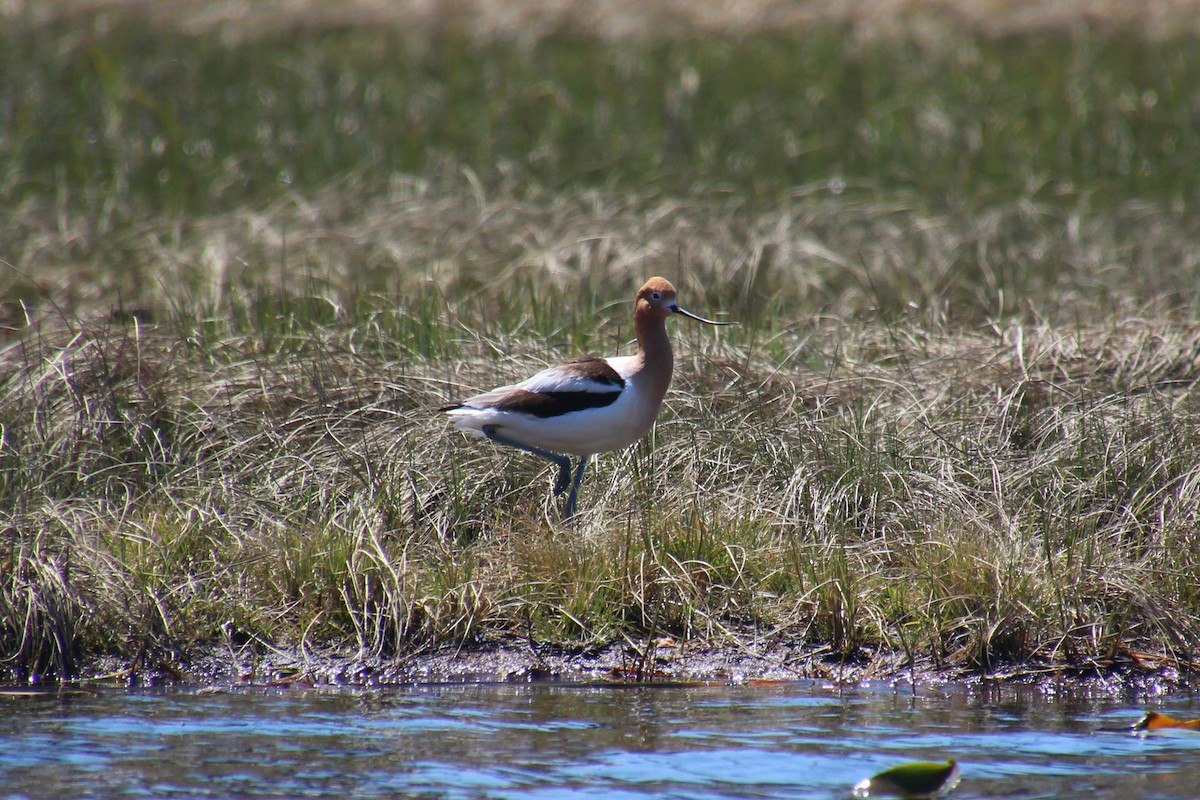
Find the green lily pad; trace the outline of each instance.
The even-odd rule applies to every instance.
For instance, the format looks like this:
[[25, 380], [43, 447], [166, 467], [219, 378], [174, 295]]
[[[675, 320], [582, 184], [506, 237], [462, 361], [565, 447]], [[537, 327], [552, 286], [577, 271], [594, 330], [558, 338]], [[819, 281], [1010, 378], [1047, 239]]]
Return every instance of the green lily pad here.
[[952, 790], [960, 780], [959, 769], [953, 759], [943, 762], [930, 762], [922, 761], [905, 763], [880, 772], [870, 778], [864, 779], [854, 786], [853, 793], [854, 798], [874, 798], [889, 797], [912, 798], [929, 798]]

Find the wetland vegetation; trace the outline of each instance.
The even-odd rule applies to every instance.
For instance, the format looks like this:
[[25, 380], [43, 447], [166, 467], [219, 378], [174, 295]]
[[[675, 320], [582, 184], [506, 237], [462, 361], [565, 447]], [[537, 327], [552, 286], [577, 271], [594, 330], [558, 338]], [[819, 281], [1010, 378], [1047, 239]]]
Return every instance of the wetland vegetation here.
[[[916, 15], [881, 30], [850, 18], [724, 28], [686, 24], [621, 36], [564, 16], [551, 25], [481, 30], [489, 6], [464, 19], [331, 18], [320, 3], [279, 25], [205, 17], [200, 1], [173, 17], [136, 4], [61, 2], [9, 9], [0, 52], [0, 674], [16, 679], [80, 676], [101, 656], [142, 669], [180, 670], [214, 648], [246, 661], [273, 648], [330, 648], [385, 661], [507, 638], [574, 652], [663, 643], [744, 653], [794, 647], [796, 671], [811, 659], [966, 671], [1155, 669], [1186, 679], [1200, 647], [1200, 195], [1200, 47], [1191, 28], [1051, 20], [1038, 27]], [[594, 460], [574, 526], [560, 525], [542, 461], [461, 438], [434, 409], [578, 352], [629, 353], [631, 293], [654, 273], [672, 279], [688, 309], [741, 322], [720, 332], [675, 326], [676, 380], [655, 430], [639, 446]]]

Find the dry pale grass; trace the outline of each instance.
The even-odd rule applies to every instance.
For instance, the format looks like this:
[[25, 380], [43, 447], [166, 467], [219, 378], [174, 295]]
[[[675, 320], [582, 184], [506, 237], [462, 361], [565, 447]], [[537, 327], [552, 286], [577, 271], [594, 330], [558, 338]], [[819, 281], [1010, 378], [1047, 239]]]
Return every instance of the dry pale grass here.
[[[19, 206], [5, 224], [10, 249], [4, 318], [17, 329], [41, 319], [140, 315], [145, 319], [222, 317], [263, 305], [260, 297], [288, 297], [316, 319], [352, 318], [385, 298], [436, 298], [439, 324], [466, 328], [453, 342], [529, 326], [549, 336], [548, 345], [591, 344], [593, 315], [607, 324], [606, 341], [593, 345], [609, 353], [629, 336], [625, 299], [648, 274], [667, 273], [687, 288], [687, 302], [701, 308], [717, 305], [747, 323], [770, 320], [771, 331], [813, 328], [813, 317], [917, 319], [933, 328], [973, 325], [1008, 316], [1068, 323], [1195, 312], [1200, 255], [1195, 217], [1141, 202], [1106, 208], [1026, 201], [969, 214], [923, 212], [916, 200], [841, 196], [824, 185], [801, 187], [770, 210], [747, 210], [738, 198], [645, 200], [596, 190], [563, 195], [532, 194], [521, 183], [486, 191], [467, 170], [432, 181], [400, 179], [364, 208], [353, 182], [310, 197], [290, 196], [265, 209], [240, 209], [219, 217], [148, 221], [116, 232], [34, 197]], [[790, 344], [773, 337], [756, 345], [784, 358]], [[475, 349], [490, 353], [496, 345], [482, 341]], [[119, 254], [121, 270], [106, 264]], [[447, 343], [439, 333], [429, 346]]]

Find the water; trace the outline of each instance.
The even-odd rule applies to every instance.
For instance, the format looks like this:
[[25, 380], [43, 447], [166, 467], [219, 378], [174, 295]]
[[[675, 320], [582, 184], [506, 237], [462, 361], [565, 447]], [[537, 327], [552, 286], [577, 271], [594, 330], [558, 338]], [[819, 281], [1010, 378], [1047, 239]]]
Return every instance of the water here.
[[[383, 689], [241, 689], [219, 694], [173, 691], [62, 697], [0, 697], [0, 798], [608, 798], [846, 798], [856, 781], [904, 760], [956, 758], [963, 776], [953, 798], [1200, 798], [1200, 734], [1183, 733], [1142, 738], [1097, 729], [1128, 727], [1149, 707], [1104, 700], [1052, 699], [1041, 693], [1007, 688], [982, 694], [960, 687], [897, 690], [884, 686], [843, 689], [810, 683], [755, 687], [611, 688], [553, 685], [481, 685]], [[1153, 699], [1154, 709], [1179, 717], [1200, 716], [1195, 697]]]

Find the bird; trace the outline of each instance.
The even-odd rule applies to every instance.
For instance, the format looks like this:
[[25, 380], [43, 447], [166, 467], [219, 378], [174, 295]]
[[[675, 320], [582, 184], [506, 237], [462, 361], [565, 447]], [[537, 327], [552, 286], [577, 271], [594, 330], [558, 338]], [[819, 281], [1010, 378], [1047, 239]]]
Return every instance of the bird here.
[[[638, 441], [653, 425], [671, 381], [674, 359], [664, 321], [677, 314], [711, 326], [732, 325], [736, 322], [707, 320], [678, 306], [676, 288], [663, 277], [651, 277], [636, 293], [633, 316], [638, 350], [634, 355], [604, 358], [595, 356], [575, 357], [537, 373], [523, 381], [479, 394], [438, 409], [449, 415], [456, 429], [531, 453], [557, 465], [558, 473], [553, 489], [555, 497], [570, 488], [563, 517], [570, 521], [576, 510], [578, 491], [589, 459], [598, 453], [621, 449]], [[570, 455], [580, 459], [572, 480]]]

